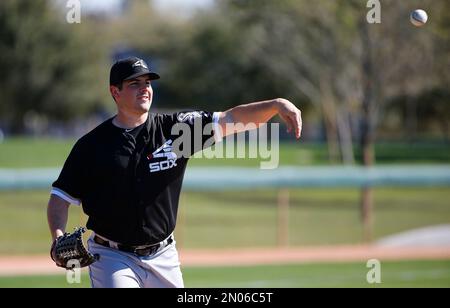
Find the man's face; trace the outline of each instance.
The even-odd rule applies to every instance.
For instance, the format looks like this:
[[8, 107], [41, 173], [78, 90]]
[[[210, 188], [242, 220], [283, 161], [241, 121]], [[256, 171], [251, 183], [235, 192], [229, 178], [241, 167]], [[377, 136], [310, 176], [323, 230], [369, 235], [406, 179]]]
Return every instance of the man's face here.
[[143, 75], [145, 76], [140, 76], [134, 79], [128, 80], [123, 82], [121, 90], [115, 86], [111, 86], [110, 89], [111, 93], [115, 99], [119, 110], [127, 112], [127, 113], [140, 114], [148, 112], [150, 108], [153, 96], [153, 91], [151, 85], [151, 81], [148, 75]]

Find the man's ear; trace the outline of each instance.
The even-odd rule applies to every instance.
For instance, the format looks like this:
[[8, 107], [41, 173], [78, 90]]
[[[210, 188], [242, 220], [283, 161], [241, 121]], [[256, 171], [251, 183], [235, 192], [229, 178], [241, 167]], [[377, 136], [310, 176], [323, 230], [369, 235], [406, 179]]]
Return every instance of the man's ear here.
[[110, 86], [110, 92], [113, 98], [117, 101], [117, 100], [120, 96], [120, 91], [118, 87], [114, 86]]

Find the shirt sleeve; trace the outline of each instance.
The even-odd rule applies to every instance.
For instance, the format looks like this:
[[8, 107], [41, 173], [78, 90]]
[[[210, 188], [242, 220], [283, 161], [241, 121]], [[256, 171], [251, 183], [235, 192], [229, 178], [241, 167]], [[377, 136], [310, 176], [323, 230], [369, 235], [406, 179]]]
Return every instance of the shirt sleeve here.
[[70, 203], [80, 205], [82, 201], [84, 190], [84, 183], [86, 183], [87, 179], [85, 175], [86, 165], [86, 161], [82, 144], [79, 140], [73, 148], [65, 162], [58, 178], [52, 185], [51, 195], [52, 194], [56, 195]]
[[220, 112], [197, 111], [186, 111], [165, 115], [163, 115], [163, 125], [165, 133], [173, 140], [174, 148], [178, 152], [185, 157], [189, 157], [197, 152], [212, 146], [216, 142], [220, 141], [222, 137], [220, 128], [218, 124], [219, 116]]

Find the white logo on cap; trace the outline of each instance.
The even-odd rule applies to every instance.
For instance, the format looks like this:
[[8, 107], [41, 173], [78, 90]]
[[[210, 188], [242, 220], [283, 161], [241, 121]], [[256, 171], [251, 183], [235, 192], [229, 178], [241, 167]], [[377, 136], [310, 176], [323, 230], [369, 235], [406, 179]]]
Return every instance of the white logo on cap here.
[[148, 69], [148, 68], [144, 62], [143, 60], [139, 60], [135, 62], [132, 66], [132, 67], [136, 67], [140, 66], [145, 68]]

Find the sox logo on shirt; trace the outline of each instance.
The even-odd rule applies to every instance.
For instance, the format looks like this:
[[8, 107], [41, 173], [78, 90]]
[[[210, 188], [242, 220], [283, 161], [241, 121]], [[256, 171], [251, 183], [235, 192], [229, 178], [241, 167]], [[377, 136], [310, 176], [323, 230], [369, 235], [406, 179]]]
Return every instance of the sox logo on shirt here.
[[164, 160], [156, 162], [149, 163], [150, 172], [152, 173], [170, 169], [177, 166], [176, 161], [178, 157], [172, 150], [173, 150], [172, 144], [173, 142], [171, 139], [167, 141], [160, 147], [151, 154], [147, 155], [147, 159], [150, 160], [161, 158], [165, 159]]

